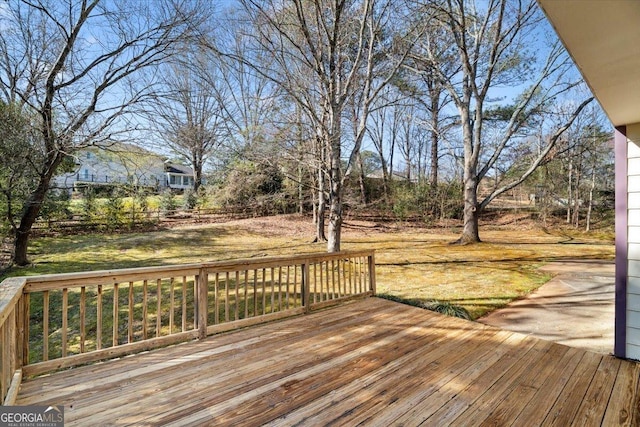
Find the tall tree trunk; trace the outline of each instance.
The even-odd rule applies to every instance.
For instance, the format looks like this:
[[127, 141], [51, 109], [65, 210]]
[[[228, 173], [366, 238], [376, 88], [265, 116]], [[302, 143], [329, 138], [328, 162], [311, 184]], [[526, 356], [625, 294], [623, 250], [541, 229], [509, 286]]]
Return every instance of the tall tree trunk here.
[[339, 252], [341, 245], [341, 232], [343, 219], [341, 187], [339, 182], [332, 182], [331, 185], [328, 234], [328, 241], [327, 248], [328, 252]]
[[[464, 198], [463, 211], [463, 222], [464, 222], [462, 234], [455, 243], [466, 244], [480, 242], [479, 231], [479, 220], [478, 185], [478, 175], [477, 171], [478, 163], [478, 153], [480, 146], [479, 142], [481, 139], [481, 122], [477, 120], [482, 114], [477, 110], [473, 120], [468, 108], [469, 102], [465, 102], [458, 109], [460, 114], [462, 125], [462, 132], [464, 151], [463, 176], [463, 194]], [[470, 98], [470, 90], [465, 96]]]
[[324, 171], [320, 168], [318, 168], [318, 189], [317, 194], [318, 200], [316, 212], [316, 242], [326, 242], [327, 240], [325, 233], [325, 222], [326, 206], [325, 183]]
[[574, 204], [573, 215], [573, 223], [576, 228], [580, 227], [579, 226], [580, 205], [581, 191], [580, 192], [582, 177], [582, 165], [580, 161], [576, 171], [575, 188], [573, 200]]
[[595, 165], [592, 171], [591, 183], [589, 193], [589, 197], [586, 218], [586, 222], [585, 231], [588, 232], [590, 231], [590, 225], [593, 206], [593, 195], [595, 187]]
[[365, 179], [366, 179], [365, 174], [364, 167], [361, 154], [359, 152], [357, 156], [357, 157], [359, 169], [359, 175], [358, 173], [360, 191], [361, 193], [361, 198], [363, 205], [367, 205], [368, 201], [366, 192]]
[[430, 164], [429, 186], [433, 189], [435, 189], [437, 185], [438, 179], [439, 157], [438, 158], [439, 150], [439, 133], [438, 135], [439, 124], [441, 89], [431, 85], [430, 90], [430, 96], [431, 128]]
[[463, 221], [464, 223], [461, 237], [457, 241], [457, 243], [464, 244], [480, 242], [479, 231], [479, 206], [477, 198], [477, 191], [478, 183], [475, 175], [473, 176], [465, 176], [464, 185], [464, 200]]
[[568, 183], [568, 192], [567, 203], [566, 222], [567, 224], [571, 223], [571, 219], [572, 217], [571, 213], [571, 209], [573, 202], [572, 197], [573, 199], [573, 159], [569, 160]]
[[429, 184], [432, 189], [436, 188], [438, 180], [438, 172], [439, 164], [438, 153], [438, 149], [439, 139], [436, 130], [431, 130], [431, 149], [430, 156], [431, 154], [430, 163], [430, 167]]
[[341, 233], [343, 217], [342, 194], [341, 148], [341, 134], [340, 111], [334, 111], [332, 117], [331, 133], [329, 147], [329, 162], [330, 166], [329, 181], [329, 214], [328, 237], [327, 252], [339, 252], [341, 248]]
[[298, 210], [300, 215], [304, 215], [304, 196], [303, 177], [302, 160], [300, 159], [298, 163], [297, 171], [298, 173]]

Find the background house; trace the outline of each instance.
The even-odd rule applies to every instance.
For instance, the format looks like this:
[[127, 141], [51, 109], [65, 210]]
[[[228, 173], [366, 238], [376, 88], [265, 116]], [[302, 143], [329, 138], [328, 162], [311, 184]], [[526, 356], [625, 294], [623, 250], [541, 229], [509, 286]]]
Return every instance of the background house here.
[[62, 174], [55, 178], [55, 187], [73, 192], [89, 187], [103, 187], [123, 185], [129, 185], [137, 187], [144, 187], [154, 192], [160, 192], [168, 188], [176, 190], [183, 190], [193, 188], [194, 180], [194, 174], [192, 169], [186, 166], [170, 162], [160, 155], [131, 144], [122, 144], [118, 143], [105, 147], [92, 147], [79, 151], [75, 156], [76, 167], [73, 172]]

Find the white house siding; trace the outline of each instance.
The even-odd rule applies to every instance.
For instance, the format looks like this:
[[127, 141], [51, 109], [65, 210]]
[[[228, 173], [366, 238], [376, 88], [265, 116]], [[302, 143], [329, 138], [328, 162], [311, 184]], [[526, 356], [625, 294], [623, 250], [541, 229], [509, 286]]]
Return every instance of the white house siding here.
[[640, 360], [640, 123], [626, 126], [627, 146], [627, 156], [628, 160], [627, 167], [627, 189], [628, 193], [627, 202], [627, 239], [628, 263], [626, 301], [626, 358]]

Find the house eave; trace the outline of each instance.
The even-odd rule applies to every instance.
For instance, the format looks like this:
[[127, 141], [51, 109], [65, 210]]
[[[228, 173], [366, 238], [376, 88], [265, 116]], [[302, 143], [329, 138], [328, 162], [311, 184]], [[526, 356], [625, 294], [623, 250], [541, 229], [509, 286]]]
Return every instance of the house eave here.
[[612, 123], [616, 126], [640, 122], [640, 24], [640, 2], [625, 0], [537, 0], [541, 7], [578, 67], [585, 80], [605, 111]]

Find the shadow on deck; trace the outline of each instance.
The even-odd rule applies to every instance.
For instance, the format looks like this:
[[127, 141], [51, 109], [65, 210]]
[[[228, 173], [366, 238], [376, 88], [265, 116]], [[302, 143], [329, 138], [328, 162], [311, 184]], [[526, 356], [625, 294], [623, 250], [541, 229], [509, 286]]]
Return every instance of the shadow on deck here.
[[101, 363], [64, 371], [22, 382], [17, 405], [65, 405], [65, 425], [234, 425], [400, 425], [510, 425], [607, 426], [639, 425], [639, 364], [453, 318], [378, 298], [366, 299], [306, 315]]

